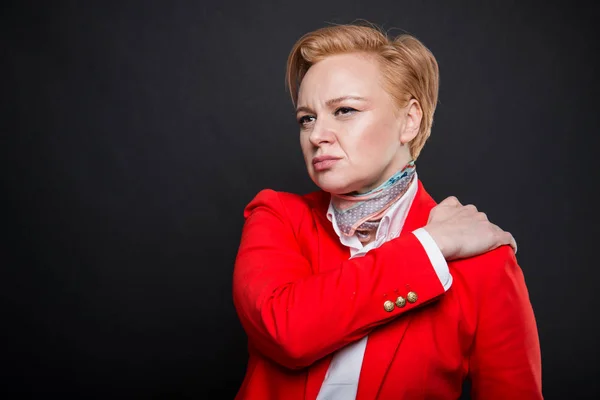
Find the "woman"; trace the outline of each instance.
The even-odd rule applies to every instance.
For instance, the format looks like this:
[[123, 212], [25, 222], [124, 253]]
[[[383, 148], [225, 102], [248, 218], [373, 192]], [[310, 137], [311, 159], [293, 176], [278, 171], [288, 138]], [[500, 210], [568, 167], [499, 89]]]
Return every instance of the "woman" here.
[[415, 161], [430, 133], [438, 92], [438, 68], [435, 58], [423, 44], [407, 34], [391, 40], [373, 27], [345, 25], [324, 28], [303, 36], [294, 46], [288, 60], [287, 77], [300, 129], [300, 142], [309, 175], [321, 190], [304, 196], [268, 190], [261, 191], [245, 209], [246, 219], [234, 272], [234, 304], [249, 339], [249, 364], [237, 399], [457, 399], [467, 376], [472, 380], [472, 397], [487, 399], [541, 399], [540, 351], [536, 325], [523, 276], [514, 256], [512, 236], [494, 225], [472, 205], [462, 206], [453, 196], [436, 205], [416, 176]]

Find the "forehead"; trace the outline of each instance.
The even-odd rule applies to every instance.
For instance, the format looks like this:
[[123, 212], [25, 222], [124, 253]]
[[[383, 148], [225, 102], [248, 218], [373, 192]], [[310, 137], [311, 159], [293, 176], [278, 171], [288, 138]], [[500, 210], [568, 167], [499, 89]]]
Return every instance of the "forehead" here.
[[300, 85], [298, 97], [299, 105], [304, 101], [320, 100], [325, 101], [331, 98], [336, 98], [348, 95], [358, 95], [366, 97], [376, 97], [383, 89], [381, 83], [381, 73], [378, 62], [374, 58], [367, 55], [353, 53], [330, 56], [316, 63], [309, 68]]

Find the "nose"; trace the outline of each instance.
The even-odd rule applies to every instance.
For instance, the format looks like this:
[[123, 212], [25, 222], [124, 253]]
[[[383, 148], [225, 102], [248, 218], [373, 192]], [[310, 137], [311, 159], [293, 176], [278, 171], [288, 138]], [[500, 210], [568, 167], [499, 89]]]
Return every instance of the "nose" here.
[[335, 135], [333, 129], [325, 120], [321, 119], [320, 121], [318, 118], [309, 136], [309, 140], [313, 146], [317, 147], [323, 144], [331, 143], [335, 140]]

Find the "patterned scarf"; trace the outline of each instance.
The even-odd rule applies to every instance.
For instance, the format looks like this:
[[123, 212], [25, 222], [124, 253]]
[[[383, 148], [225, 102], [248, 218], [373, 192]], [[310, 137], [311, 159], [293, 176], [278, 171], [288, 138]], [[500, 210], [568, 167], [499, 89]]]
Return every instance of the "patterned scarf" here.
[[382, 217], [393, 204], [404, 195], [413, 179], [416, 169], [414, 161], [409, 162], [409, 163], [380, 186], [366, 193], [361, 194], [333, 195], [331, 196], [335, 216], [337, 224], [341, 232], [347, 236], [353, 236], [356, 231], [372, 231], [376, 230]]

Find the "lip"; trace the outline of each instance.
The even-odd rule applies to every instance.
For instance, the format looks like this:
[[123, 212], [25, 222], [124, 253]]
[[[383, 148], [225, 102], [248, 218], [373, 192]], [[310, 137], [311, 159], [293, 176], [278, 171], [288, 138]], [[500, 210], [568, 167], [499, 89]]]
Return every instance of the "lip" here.
[[331, 168], [337, 161], [341, 159], [340, 157], [329, 156], [327, 155], [322, 155], [324, 156], [320, 156], [313, 158], [312, 162], [314, 167], [316, 171], [322, 171]]

